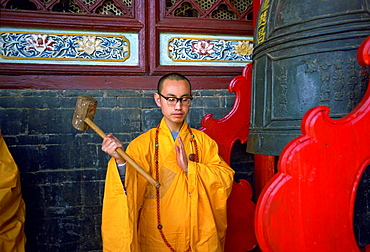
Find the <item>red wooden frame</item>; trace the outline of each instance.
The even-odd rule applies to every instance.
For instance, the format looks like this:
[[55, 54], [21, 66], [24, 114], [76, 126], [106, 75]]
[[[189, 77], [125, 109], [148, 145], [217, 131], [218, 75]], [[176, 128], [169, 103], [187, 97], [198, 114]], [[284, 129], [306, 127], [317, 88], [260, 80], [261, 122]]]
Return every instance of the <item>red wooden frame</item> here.
[[135, 0], [132, 7], [135, 19], [113, 16], [104, 16], [92, 14], [59, 13], [2, 9], [0, 13], [1, 25], [10, 27], [81, 30], [135, 32], [139, 33], [139, 66], [96, 66], [37, 64], [13, 64], [0, 63], [0, 73], [2, 80], [0, 88], [31, 88], [54, 89], [153, 89], [159, 76], [171, 72], [180, 72], [189, 77], [193, 84], [194, 89], [215, 89], [226, 88], [232, 78], [240, 73], [242, 67], [188, 66], [160, 66], [159, 61], [159, 33], [164, 32], [213, 34], [243, 35], [253, 35], [252, 21], [207, 19], [172, 17], [164, 17], [164, 1], [153, 1]]
[[155, 18], [149, 20], [150, 26], [149, 37], [155, 42], [150, 44], [150, 53], [158, 53], [150, 58], [150, 72], [154, 74], [159, 75], [171, 72], [180, 72], [186, 75], [214, 75], [221, 76], [225, 75], [232, 76], [238, 76], [242, 68], [240, 67], [234, 67], [196, 66], [161, 66], [159, 63], [159, 52], [155, 49], [159, 47], [159, 34], [164, 32], [187, 33], [193, 33], [208, 34], [212, 35], [217, 34], [240, 35], [253, 35], [253, 21], [228, 20], [204, 19], [183, 17], [165, 17], [165, 8], [164, 1], [150, 1], [150, 16], [155, 17]]
[[272, 155], [263, 155], [255, 154], [254, 157], [254, 169], [255, 167], [254, 174], [255, 198], [257, 199], [260, 195], [264, 187], [274, 175], [276, 172], [277, 161], [277, 157]]
[[[368, 87], [366, 94], [358, 106], [346, 116], [335, 121], [329, 117], [329, 108], [321, 106], [313, 108], [305, 114], [301, 126], [303, 135], [290, 142], [284, 149], [281, 155], [278, 172], [264, 189], [258, 201], [256, 213], [256, 232], [259, 244], [263, 251], [360, 251], [355, 238], [353, 228], [353, 216], [357, 187], [364, 171], [370, 162], [370, 87]], [[370, 37], [368, 37], [360, 47], [358, 53], [359, 64], [370, 65]], [[370, 245], [368, 245], [365, 251], [370, 251]]]

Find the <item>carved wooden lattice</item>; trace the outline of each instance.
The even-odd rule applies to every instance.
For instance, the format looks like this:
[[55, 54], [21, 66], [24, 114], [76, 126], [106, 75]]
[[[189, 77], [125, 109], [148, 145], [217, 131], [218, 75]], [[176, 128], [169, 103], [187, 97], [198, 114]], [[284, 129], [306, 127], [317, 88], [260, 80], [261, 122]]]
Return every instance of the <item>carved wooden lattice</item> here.
[[222, 19], [241, 20], [246, 19], [251, 20], [252, 18], [250, 14], [252, 13], [252, 0], [189, 0], [166, 0], [166, 16], [171, 17], [188, 17], [207, 18]]
[[129, 18], [133, 18], [133, 0], [1, 0], [1, 9], [8, 9], [31, 10], [54, 12], [75, 13], [79, 13], [96, 14], [105, 15], [124, 16]]
[[[121, 16], [133, 18], [133, 6], [135, 2], [134, 0], [1, 0], [1, 9], [32, 10], [54, 12], [95, 14], [106, 15]], [[252, 19], [252, 0], [210, 0], [166, 0], [166, 16], [177, 17], [186, 17], [209, 18], [220, 19], [241, 20], [245, 19], [250, 20]]]

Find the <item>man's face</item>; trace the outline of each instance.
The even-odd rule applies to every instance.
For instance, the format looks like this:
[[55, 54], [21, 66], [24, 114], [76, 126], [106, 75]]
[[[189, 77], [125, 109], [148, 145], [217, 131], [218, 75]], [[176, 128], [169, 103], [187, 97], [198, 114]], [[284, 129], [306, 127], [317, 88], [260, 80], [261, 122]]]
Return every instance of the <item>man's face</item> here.
[[[166, 123], [170, 130], [174, 132], [179, 130], [189, 112], [190, 105], [183, 105], [180, 101], [173, 105], [168, 105], [167, 100], [156, 93], [154, 96], [155, 101], [160, 108], [165, 119]], [[174, 80], [166, 79], [163, 83], [162, 87], [161, 94], [166, 97], [174, 97], [178, 98], [185, 97], [190, 97], [191, 95], [190, 86], [186, 80]]]

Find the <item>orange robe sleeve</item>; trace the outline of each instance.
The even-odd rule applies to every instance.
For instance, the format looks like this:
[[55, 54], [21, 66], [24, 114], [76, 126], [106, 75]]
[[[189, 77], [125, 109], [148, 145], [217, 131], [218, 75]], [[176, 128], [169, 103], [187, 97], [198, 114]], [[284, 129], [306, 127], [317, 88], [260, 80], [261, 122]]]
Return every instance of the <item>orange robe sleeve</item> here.
[[0, 251], [15, 251], [20, 252], [25, 251], [25, 246], [26, 238], [24, 233], [25, 213], [25, 204], [22, 198], [20, 180], [20, 176], [18, 168], [9, 151], [1, 134], [0, 135]]
[[[119, 176], [117, 167], [114, 159], [112, 158], [109, 162], [106, 177], [103, 203], [102, 222], [103, 251], [116, 252], [139, 251], [137, 247], [136, 224], [137, 212], [134, 210], [136, 201], [135, 203], [132, 197], [129, 197], [125, 194], [122, 183]], [[130, 189], [130, 194], [135, 195], [136, 193], [135, 187]], [[133, 177], [131, 182], [135, 183], [135, 177]]]

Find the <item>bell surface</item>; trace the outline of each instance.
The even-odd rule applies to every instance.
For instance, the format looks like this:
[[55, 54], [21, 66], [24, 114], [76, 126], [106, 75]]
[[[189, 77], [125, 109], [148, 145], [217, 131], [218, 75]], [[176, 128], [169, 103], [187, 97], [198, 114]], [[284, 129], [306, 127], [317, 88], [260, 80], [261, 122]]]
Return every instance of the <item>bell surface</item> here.
[[300, 127], [301, 121], [305, 113], [314, 106], [330, 106], [330, 117], [339, 118], [349, 113], [361, 100], [367, 88], [369, 69], [359, 66], [356, 56], [359, 45], [370, 33], [370, 0], [327, 1], [317, 0], [306, 1], [288, 0], [264, 0], [260, 8], [254, 39], [251, 121], [251, 126], [247, 144], [247, 153], [279, 156], [282, 150], [287, 143], [301, 134]]

